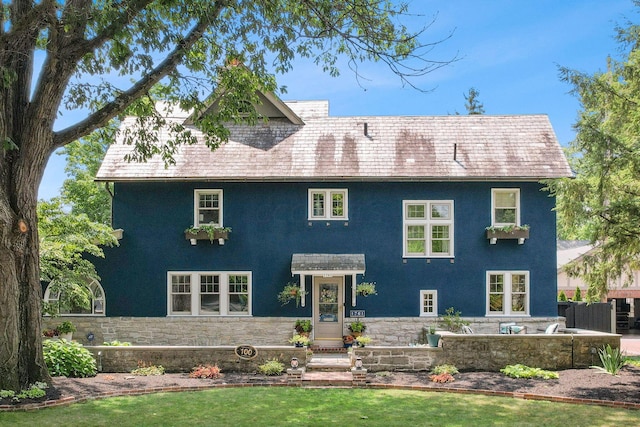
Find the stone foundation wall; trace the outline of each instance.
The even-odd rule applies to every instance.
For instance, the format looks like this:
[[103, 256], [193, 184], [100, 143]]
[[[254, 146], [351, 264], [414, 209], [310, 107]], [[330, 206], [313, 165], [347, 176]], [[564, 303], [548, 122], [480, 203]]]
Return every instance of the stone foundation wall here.
[[207, 347], [175, 346], [133, 346], [129, 347], [97, 346], [91, 346], [87, 347], [94, 355], [99, 371], [108, 373], [119, 372], [129, 372], [138, 367], [138, 363], [142, 362], [148, 365], [162, 365], [167, 372], [188, 372], [197, 365], [215, 364], [224, 372], [256, 372], [259, 365], [264, 364], [267, 360], [276, 359], [285, 364], [285, 369], [290, 366], [291, 357], [298, 357], [301, 366], [305, 365], [306, 352], [305, 348], [297, 348], [292, 346], [268, 347], [256, 347], [257, 353], [256, 357], [250, 360], [240, 359], [235, 353], [235, 346]]
[[[114, 340], [130, 342], [135, 345], [231, 346], [245, 344], [266, 346], [273, 345], [286, 345], [292, 335], [296, 318], [282, 317], [161, 317], [154, 318], [136, 317], [116, 317], [70, 316], [44, 320], [44, 328], [52, 328], [64, 320], [71, 320], [78, 329], [72, 338], [83, 344], [101, 345], [105, 341], [109, 342]], [[361, 319], [366, 325], [366, 335], [372, 338], [372, 344], [384, 346], [407, 346], [411, 343], [423, 343], [423, 327], [437, 324], [437, 318], [415, 317], [411, 318], [365, 318]], [[527, 333], [534, 333], [545, 328], [551, 323], [559, 322], [564, 328], [564, 318], [551, 317], [547, 318], [511, 318], [465, 318], [470, 324], [476, 334], [494, 334], [499, 332], [499, 323], [511, 321], [527, 327]], [[86, 339], [89, 333], [95, 336], [92, 344]], [[348, 318], [345, 322], [344, 334], [347, 334]]]

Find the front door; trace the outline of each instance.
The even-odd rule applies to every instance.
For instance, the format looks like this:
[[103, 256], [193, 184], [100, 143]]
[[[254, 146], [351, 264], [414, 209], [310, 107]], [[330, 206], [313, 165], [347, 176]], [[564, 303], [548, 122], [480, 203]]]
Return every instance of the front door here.
[[314, 314], [314, 343], [319, 346], [324, 347], [337, 347], [342, 346], [343, 316], [343, 296], [344, 276], [335, 276], [333, 277], [314, 277], [314, 284], [313, 288], [314, 296], [313, 310]]

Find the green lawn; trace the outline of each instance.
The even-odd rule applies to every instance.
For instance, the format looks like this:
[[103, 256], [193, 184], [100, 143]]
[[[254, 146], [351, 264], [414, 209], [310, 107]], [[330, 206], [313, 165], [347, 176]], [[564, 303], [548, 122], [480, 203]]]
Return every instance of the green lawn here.
[[153, 394], [133, 397], [119, 397], [29, 412], [0, 413], [0, 426], [181, 426], [320, 426], [334, 425], [353, 426], [469, 426], [500, 425], [505, 426], [640, 425], [640, 411], [495, 397], [400, 390], [270, 388], [269, 387], [217, 389], [195, 392]]

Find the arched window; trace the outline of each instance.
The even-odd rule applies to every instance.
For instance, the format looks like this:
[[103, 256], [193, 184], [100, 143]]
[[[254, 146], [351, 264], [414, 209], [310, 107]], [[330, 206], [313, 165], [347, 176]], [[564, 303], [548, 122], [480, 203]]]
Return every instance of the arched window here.
[[50, 304], [57, 306], [57, 312], [62, 315], [91, 315], [104, 316], [106, 311], [105, 306], [105, 299], [103, 289], [98, 281], [92, 279], [86, 286], [91, 297], [91, 303], [89, 308], [73, 304], [60, 304], [61, 301], [68, 301], [72, 299], [68, 298], [65, 298], [64, 292], [57, 292], [51, 289], [53, 285], [49, 285], [46, 290], [44, 296], [44, 301]]

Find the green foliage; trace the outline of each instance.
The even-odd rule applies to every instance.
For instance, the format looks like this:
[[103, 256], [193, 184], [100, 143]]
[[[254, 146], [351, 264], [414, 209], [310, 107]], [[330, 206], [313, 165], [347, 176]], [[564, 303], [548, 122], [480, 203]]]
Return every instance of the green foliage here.
[[568, 300], [568, 299], [565, 293], [561, 290], [558, 295], [558, 301], [563, 302], [567, 302]]
[[270, 376], [274, 376], [281, 375], [285, 369], [284, 364], [280, 362], [276, 359], [270, 359], [263, 364], [258, 366], [259, 372], [265, 375]]
[[114, 340], [110, 342], [103, 342], [102, 346], [131, 346], [131, 343], [129, 342], [121, 342], [117, 340]]
[[189, 375], [190, 378], [207, 379], [216, 379], [220, 377], [221, 373], [220, 368], [216, 365], [200, 365], [193, 368]]
[[63, 322], [59, 324], [56, 328], [57, 332], [60, 334], [71, 333], [76, 331], [77, 330], [75, 326], [71, 321], [63, 321]]
[[464, 107], [469, 115], [481, 115], [485, 113], [484, 107], [482, 103], [478, 99], [479, 95], [479, 91], [478, 91], [473, 87], [471, 87], [468, 92], [468, 94], [465, 94], [464, 97], [466, 102]]
[[367, 336], [362, 335], [355, 338], [355, 342], [356, 342], [358, 346], [362, 346], [363, 347], [371, 343], [372, 341], [372, 339], [371, 338]]
[[142, 361], [138, 361], [138, 368], [132, 370], [131, 373], [132, 375], [143, 376], [155, 376], [164, 375], [165, 371], [164, 366], [158, 365], [148, 364]]
[[11, 399], [16, 402], [18, 402], [23, 399], [38, 399], [47, 395], [45, 390], [49, 387], [47, 383], [41, 382], [36, 382], [27, 389], [21, 391], [17, 393], [11, 390], [0, 390], [0, 399]]
[[78, 377], [82, 378], [95, 376], [97, 372], [95, 359], [93, 357], [92, 353], [77, 342], [69, 342], [65, 340], [47, 340], [43, 341], [44, 359], [50, 374], [53, 376]]
[[462, 319], [460, 311], [455, 311], [454, 307], [450, 307], [445, 310], [445, 315], [440, 318], [440, 323], [444, 325], [447, 330], [453, 332], [459, 332], [464, 325], [469, 325], [469, 322]]
[[362, 333], [366, 330], [366, 325], [362, 322], [360, 320], [356, 320], [356, 321], [351, 322], [348, 327], [348, 328], [351, 332]]
[[442, 364], [444, 365], [438, 365], [434, 367], [431, 371], [432, 374], [436, 374], [436, 375], [445, 373], [447, 374], [454, 375], [460, 372], [458, 370], [454, 365], [446, 364]]
[[376, 287], [376, 283], [374, 282], [363, 282], [356, 285], [356, 294], [366, 297], [370, 295], [377, 295]]
[[628, 365], [636, 367], [640, 367], [640, 356], [626, 356], [624, 359], [625, 366], [626, 365]]
[[297, 319], [294, 328], [299, 334], [305, 332], [303, 333], [308, 333], [312, 331], [312, 324], [311, 320], [305, 320]]
[[576, 287], [576, 289], [574, 295], [572, 299], [573, 301], [578, 302], [582, 301], [582, 295], [581, 291], [579, 287]]
[[609, 58], [605, 72], [600, 72], [590, 75], [565, 68], [560, 69], [562, 79], [571, 85], [581, 104], [581, 110], [576, 124], [577, 136], [567, 150], [572, 168], [576, 173], [575, 179], [566, 179], [550, 182], [549, 187], [557, 197], [558, 227], [561, 239], [586, 239], [597, 245], [596, 249], [564, 267], [570, 275], [581, 277], [588, 285], [586, 301], [597, 301], [606, 295], [609, 285], [621, 279], [624, 285], [632, 283], [634, 270], [640, 269], [640, 202], [640, 182], [637, 178], [640, 173], [640, 142], [637, 137], [640, 132], [640, 81], [640, 32], [637, 25], [630, 24], [627, 28], [617, 28], [620, 51], [628, 56], [619, 60]]
[[556, 372], [543, 370], [539, 368], [529, 367], [525, 365], [519, 364], [514, 365], [508, 365], [504, 368], [499, 371], [512, 378], [524, 378], [529, 379], [533, 378], [548, 379], [558, 379], [560, 375]]
[[601, 369], [608, 373], [612, 375], [617, 375], [620, 370], [625, 364], [625, 360], [619, 348], [618, 347], [612, 348], [608, 343], [607, 345], [598, 350], [599, 357], [603, 366]]
[[283, 306], [294, 300], [296, 301], [296, 307], [298, 307], [302, 298], [308, 293], [300, 288], [297, 283], [289, 282], [283, 288], [283, 290], [278, 293], [278, 300]]
[[296, 334], [290, 339], [289, 340], [290, 343], [300, 346], [300, 345], [304, 346], [308, 346], [312, 343], [311, 342], [310, 338], [307, 336]]

